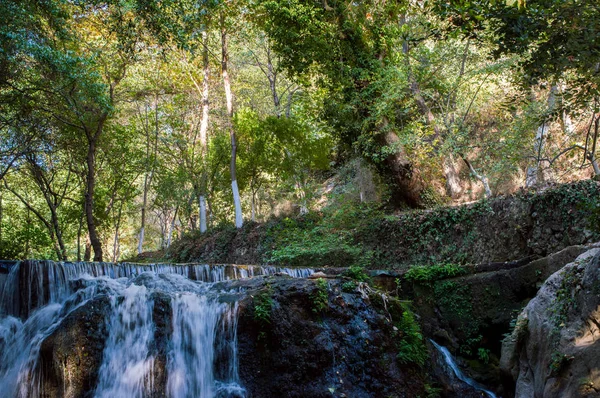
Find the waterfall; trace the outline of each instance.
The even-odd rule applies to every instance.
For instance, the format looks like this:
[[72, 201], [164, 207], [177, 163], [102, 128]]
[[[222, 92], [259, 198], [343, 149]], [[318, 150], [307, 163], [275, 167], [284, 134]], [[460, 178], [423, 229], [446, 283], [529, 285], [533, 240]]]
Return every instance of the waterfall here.
[[458, 379], [474, 388], [475, 389], [484, 393], [491, 398], [496, 398], [496, 395], [492, 391], [487, 390], [472, 379], [465, 375], [463, 373], [458, 366], [455, 361], [451, 354], [446, 347], [441, 346], [431, 339], [430, 341], [434, 346], [443, 356], [445, 362], [452, 370], [454, 374]]
[[100, 398], [129, 397], [133, 398], [142, 397], [152, 383], [152, 371], [154, 360], [153, 356], [149, 354], [149, 346], [153, 338], [152, 310], [153, 304], [146, 287], [132, 284], [121, 292], [122, 296], [111, 296], [112, 313], [110, 319], [109, 334], [100, 371], [96, 397]]
[[[195, 397], [209, 397], [215, 395], [215, 382], [213, 372], [213, 365], [215, 358], [215, 343], [219, 320], [231, 310], [226, 304], [211, 300], [204, 296], [185, 293], [177, 296], [173, 303], [173, 328], [172, 349], [168, 364], [168, 389], [170, 396], [174, 398]], [[233, 375], [227, 375], [232, 380], [225, 380], [226, 383], [237, 384], [237, 365]], [[190, 374], [200, 375], [200, 377], [190, 378]], [[238, 362], [232, 358], [229, 358], [229, 362]]]
[[[106, 334], [100, 363], [95, 388], [89, 394], [99, 398], [164, 396], [175, 398], [239, 398], [247, 396], [238, 376], [237, 337], [238, 299], [243, 295], [243, 291], [227, 291], [226, 286], [216, 282], [282, 273], [294, 277], [306, 277], [314, 272], [309, 269], [293, 269], [274, 267], [192, 264], [177, 265], [161, 264], [126, 264], [35, 261], [23, 261], [12, 266], [5, 272], [0, 290], [0, 397], [35, 397], [45, 395], [40, 352], [42, 345], [68, 318], [71, 313], [94, 300], [108, 299], [105, 316]], [[63, 375], [63, 396], [69, 396], [70, 376]]]
[[268, 266], [185, 264], [176, 265], [168, 264], [101, 263], [79, 262], [32, 261], [19, 262], [12, 266], [4, 285], [0, 287], [0, 317], [4, 314], [19, 317], [23, 319], [27, 318], [33, 310], [49, 303], [59, 303], [73, 293], [71, 282], [85, 275], [98, 278], [103, 276], [113, 279], [125, 278], [130, 279], [144, 273], [181, 275], [193, 281], [210, 282], [219, 282], [268, 275], [283, 274], [299, 278], [305, 278], [311, 275], [314, 271], [308, 268], [291, 268]]

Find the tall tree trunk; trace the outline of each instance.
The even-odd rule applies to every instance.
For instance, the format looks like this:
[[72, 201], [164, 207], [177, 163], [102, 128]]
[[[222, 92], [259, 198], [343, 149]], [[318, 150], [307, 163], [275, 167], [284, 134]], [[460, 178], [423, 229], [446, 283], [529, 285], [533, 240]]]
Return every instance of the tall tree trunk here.
[[141, 212], [140, 229], [138, 237], [138, 244], [137, 251], [140, 255], [143, 251], [143, 244], [145, 236], [145, 229], [146, 211], [147, 205], [148, 185], [149, 187], [148, 180], [148, 174], [144, 178], [144, 186], [142, 206]]
[[81, 238], [83, 227], [83, 222], [85, 215], [85, 211], [82, 211], [81, 214], [79, 221], [79, 224], [77, 232], [77, 260], [78, 262], [82, 261], [81, 252]]
[[243, 226], [243, 218], [241, 206], [241, 202], [236, 175], [236, 168], [237, 146], [235, 133], [233, 125], [233, 97], [228, 71], [228, 40], [224, 14], [221, 14], [221, 34], [222, 56], [221, 66], [223, 83], [225, 91], [228, 117], [228, 126], [230, 134], [231, 148], [231, 154], [230, 171], [235, 209], [235, 224], [238, 229]]
[[143, 207], [142, 212], [142, 221], [138, 238], [138, 247], [137, 249], [139, 255], [143, 252], [143, 244], [145, 237], [145, 210]]
[[280, 99], [277, 90], [277, 72], [274, 67], [272, 61], [270, 45], [267, 48], [267, 77], [269, 81], [269, 84], [277, 117], [280, 117], [281, 115]]
[[102, 261], [103, 259], [102, 245], [97, 232], [93, 213], [94, 205], [95, 179], [96, 153], [96, 148], [97, 138], [95, 137], [88, 140], [87, 165], [86, 187], [85, 198], [85, 208], [86, 218], [90, 243], [94, 252], [93, 261]]
[[172, 237], [175, 226], [176, 221], [177, 219], [177, 215], [179, 208], [179, 206], [175, 207], [175, 211], [171, 221], [167, 238], [166, 248], [168, 249], [170, 246], [172, 242]]
[[256, 220], [257, 213], [256, 206], [256, 198], [257, 190], [259, 189], [255, 189], [254, 184], [254, 180], [253, 178], [251, 185], [250, 190], [251, 188], [251, 219], [254, 223]]
[[89, 262], [91, 259], [92, 251], [91, 242], [90, 244], [89, 232], [86, 236], [85, 247], [83, 260], [87, 262]]
[[[541, 164], [543, 156], [544, 144], [550, 127], [549, 124], [548, 117], [544, 115], [544, 120], [538, 128], [535, 136], [533, 149], [535, 154], [534, 163], [528, 167], [526, 175], [526, 187], [531, 187], [544, 182], [543, 170], [541, 170]], [[547, 112], [549, 113], [553, 111], [556, 100], [557, 87], [555, 84], [551, 87], [547, 102]]]
[[120, 247], [119, 236], [119, 232], [121, 220], [123, 204], [123, 202], [121, 202], [119, 208], [115, 227], [115, 231], [113, 243], [113, 257], [112, 261], [117, 262], [119, 255]]
[[209, 113], [209, 75], [210, 71], [208, 45], [208, 34], [206, 30], [202, 33], [203, 43], [203, 71], [202, 94], [202, 116], [200, 126], [200, 134], [201, 156], [202, 167], [200, 184], [199, 207], [199, 227], [200, 233], [205, 233], [207, 229], [206, 198], [207, 173], [206, 169], [207, 165], [206, 159], [208, 151], [208, 135]]
[[484, 175], [477, 172], [476, 170], [468, 160], [463, 156], [462, 158], [465, 163], [468, 167], [472, 175], [479, 180], [480, 180], [484, 187], [485, 196], [486, 198], [490, 198], [492, 196], [492, 192], [490, 187], [488, 178]]
[[384, 173], [392, 177], [391, 184], [393, 185], [392, 190], [393, 200], [397, 202], [403, 202], [413, 207], [418, 207], [422, 203], [421, 194], [424, 189], [424, 185], [418, 170], [414, 169], [412, 162], [409, 159], [402, 145], [400, 145], [400, 138], [392, 131], [384, 131], [380, 136], [380, 145], [398, 149], [387, 156], [384, 162], [386, 169]]
[[[150, 132], [147, 112], [146, 116], [145, 130], [146, 134], [146, 162], [150, 162], [151, 166], [149, 172], [147, 169], [144, 179], [143, 202], [142, 204], [140, 228], [138, 246], [138, 254], [143, 253], [143, 246], [145, 235], [145, 225], [148, 202], [148, 195], [155, 171], [155, 166], [158, 148], [158, 136], [159, 132], [158, 119], [158, 93], [155, 93], [154, 106], [154, 138], [153, 143], [151, 144]], [[151, 156], [151, 145], [152, 145], [152, 159]]]
[[[431, 139], [432, 142], [442, 136], [442, 130], [436, 121], [435, 116], [426, 102], [423, 96], [418, 83], [412, 72], [409, 55], [410, 47], [408, 42], [403, 42], [403, 52], [405, 56], [407, 70], [408, 76], [409, 88], [420, 112], [424, 117], [427, 125], [433, 127], [434, 131], [434, 135]], [[451, 154], [443, 159], [442, 167], [446, 181], [446, 194], [452, 198], [457, 198], [462, 192], [457, 165], [455, 160]], [[459, 76], [459, 80], [464, 72], [464, 61], [467, 57], [464, 57]], [[468, 50], [468, 42], [465, 52]]]

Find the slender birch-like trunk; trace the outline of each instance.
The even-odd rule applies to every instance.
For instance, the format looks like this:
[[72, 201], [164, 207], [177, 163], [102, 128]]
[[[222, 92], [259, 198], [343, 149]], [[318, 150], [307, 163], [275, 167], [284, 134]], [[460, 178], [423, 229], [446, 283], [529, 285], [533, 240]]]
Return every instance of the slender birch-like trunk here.
[[[543, 181], [544, 177], [541, 171], [541, 164], [543, 156], [544, 145], [547, 137], [549, 128], [550, 128], [548, 119], [545, 117], [542, 123], [537, 129], [533, 149], [535, 155], [534, 164], [528, 167], [526, 175], [526, 187], [532, 187]], [[554, 108], [556, 100], [557, 87], [556, 85], [552, 85], [547, 102], [547, 111], [551, 112]]]
[[201, 101], [202, 105], [202, 116], [200, 126], [200, 138], [201, 152], [202, 172], [200, 185], [199, 206], [199, 229], [201, 233], [205, 233], [207, 229], [206, 194], [207, 175], [206, 170], [206, 158], [208, 151], [208, 138], [209, 108], [209, 74], [210, 70], [209, 65], [208, 40], [208, 34], [206, 30], [202, 33], [203, 45], [203, 70], [202, 93], [202, 97]]
[[237, 146], [235, 132], [233, 126], [233, 95], [231, 89], [231, 85], [228, 72], [228, 64], [229, 62], [227, 30], [225, 24], [225, 18], [223, 14], [221, 14], [221, 34], [222, 56], [221, 66], [223, 83], [226, 97], [227, 110], [228, 116], [228, 125], [230, 134], [231, 148], [231, 156], [230, 171], [235, 209], [235, 222], [236, 228], [241, 228], [243, 225], [243, 220], [240, 195], [236, 175], [236, 168]]

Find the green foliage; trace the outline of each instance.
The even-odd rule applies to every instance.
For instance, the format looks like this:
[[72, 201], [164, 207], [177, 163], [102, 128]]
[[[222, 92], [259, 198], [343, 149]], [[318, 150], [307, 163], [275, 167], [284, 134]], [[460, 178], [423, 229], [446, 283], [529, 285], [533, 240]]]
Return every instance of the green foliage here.
[[473, 307], [471, 290], [469, 284], [459, 284], [453, 281], [446, 281], [442, 280], [434, 283], [433, 294], [435, 302], [447, 316], [449, 321], [457, 327], [456, 331], [464, 343], [459, 347], [462, 354], [470, 356], [476, 352], [482, 337], [479, 333], [481, 320], [473, 315]]
[[600, 195], [591, 195], [584, 199], [581, 205], [582, 210], [587, 211], [589, 215], [588, 218], [588, 224], [593, 231], [598, 234], [600, 234]]
[[357, 282], [368, 282], [370, 279], [369, 275], [366, 272], [364, 266], [356, 264], [353, 264], [344, 271], [343, 275], [348, 277], [352, 279]]
[[574, 358], [561, 353], [558, 351], [554, 351], [551, 356], [551, 360], [548, 366], [552, 376], [558, 376], [567, 366]]
[[[350, 244], [342, 237], [334, 235], [324, 234], [319, 231], [302, 231], [296, 230], [297, 234], [291, 239], [281, 241], [282, 247], [272, 250], [269, 262], [294, 266], [346, 266], [358, 260], [361, 254], [361, 249]], [[288, 231], [292, 233], [295, 231]]]
[[[571, 80], [573, 86], [569, 93], [570, 98], [586, 101], [598, 93], [594, 87], [597, 83], [597, 65], [600, 57], [595, 49], [600, 31], [595, 19], [598, 10], [596, 0], [587, 0], [576, 2], [565, 2], [561, 0], [549, 0], [547, 1], [529, 1], [525, 7], [519, 8], [512, 7], [501, 2], [478, 1], [456, 2], [449, 3], [436, 1], [432, 2], [437, 11], [458, 29], [469, 35], [477, 34], [488, 40], [496, 46], [495, 53], [497, 57], [509, 54], [520, 54], [520, 68], [524, 82], [528, 85], [532, 83], [546, 80], [557, 81], [562, 79]], [[571, 21], [567, 26], [563, 26], [563, 21]]]
[[316, 282], [316, 287], [315, 291], [311, 295], [312, 307], [312, 311], [316, 313], [321, 313], [328, 308], [328, 292], [329, 288], [328, 283], [325, 279], [319, 278]]
[[478, 352], [478, 356], [479, 360], [485, 364], [488, 364], [490, 359], [490, 350], [486, 348], [482, 348], [480, 347], [477, 352]]
[[264, 290], [253, 298], [254, 310], [254, 319], [259, 325], [259, 332], [258, 339], [263, 341], [266, 337], [266, 330], [267, 326], [271, 323], [271, 316], [273, 307], [275, 303], [272, 297], [273, 293], [271, 286], [267, 284]]
[[313, 267], [324, 266], [350, 267], [348, 276], [360, 281], [366, 280], [367, 276], [364, 272], [364, 267], [370, 265], [373, 255], [370, 251], [364, 249], [361, 243], [357, 242], [353, 239], [353, 232], [370, 222], [370, 218], [378, 213], [370, 207], [347, 202], [335, 203], [323, 209], [321, 213], [310, 214], [296, 219], [287, 218], [280, 222], [272, 225], [269, 234], [273, 249], [268, 253], [267, 262], [297, 266], [309, 266]]
[[426, 398], [438, 398], [440, 397], [442, 392], [442, 388], [432, 386], [428, 384], [425, 385]]
[[[81, 254], [88, 228], [98, 230], [100, 245], [117, 257], [134, 254], [144, 208], [147, 248], [163, 249], [171, 238], [192, 231], [198, 223], [198, 198], [203, 192], [209, 207], [209, 228], [232, 222], [229, 120], [220, 94], [219, 63], [210, 56], [207, 68], [210, 107], [207, 146], [200, 142], [203, 53], [220, 54], [216, 35], [223, 27], [230, 37], [230, 67], [237, 106], [232, 126], [237, 136], [237, 177], [246, 217], [262, 221], [316, 204], [331, 161], [343, 175], [343, 164], [365, 159], [362, 169], [374, 174], [373, 196], [384, 203], [401, 200], [432, 209], [451, 200], [444, 194], [446, 161], [454, 162], [463, 186], [476, 186], [479, 181], [467, 176], [466, 160], [490, 180], [494, 192], [514, 192], [533, 158], [541, 156], [562, 182], [583, 177], [569, 172], [578, 165], [582, 142], [595, 151], [588, 116], [597, 113], [592, 100], [598, 96], [597, 2], [531, 1], [428, 1], [424, 3], [333, 0], [321, 2], [259, 0], [254, 2], [206, 2], [165, 0], [104, 1], [26, 0], [0, 2], [0, 12], [6, 19], [0, 29], [0, 177], [11, 189], [4, 192], [7, 205], [0, 242], [3, 256], [62, 257], [60, 236], [68, 258]], [[352, 278], [365, 280], [360, 266], [394, 267], [402, 262], [396, 254], [369, 241], [400, 218], [407, 231], [401, 240], [414, 264], [469, 263], [478, 234], [476, 222], [493, 212], [485, 201], [467, 208], [437, 209], [426, 217], [410, 214], [385, 218], [377, 206], [358, 205], [346, 198], [364, 194], [362, 188], [329, 196], [334, 204], [322, 210], [322, 220], [296, 220], [281, 228], [273, 227], [261, 253], [264, 260], [279, 264], [349, 266]], [[599, 225], [598, 188], [558, 194], [561, 223], [574, 233], [582, 211], [590, 214], [589, 228]], [[535, 133], [543, 119], [549, 127], [544, 151], [533, 152]], [[215, 249], [221, 255], [234, 233], [223, 228]], [[37, 164], [49, 186], [44, 193], [28, 166]], [[549, 86], [559, 87], [554, 111], [545, 106]], [[90, 218], [81, 215], [87, 188], [94, 203]], [[568, 115], [579, 128], [565, 134]], [[471, 200], [477, 195], [467, 190], [459, 200]], [[402, 177], [414, 183], [406, 189]], [[572, 234], [563, 233], [565, 246]], [[544, 205], [531, 201], [543, 213]], [[414, 188], [413, 202], [406, 195]], [[20, 205], [10, 203], [21, 195]], [[600, 237], [598, 230], [588, 240]]]
[[576, 267], [572, 267], [562, 273], [562, 277], [560, 285], [556, 291], [556, 297], [550, 310], [552, 320], [554, 325], [553, 332], [554, 334], [558, 335], [560, 331], [568, 321], [569, 313], [577, 310], [577, 303], [575, 293], [577, 292], [576, 287], [581, 281], [581, 273], [584, 271]]
[[404, 276], [405, 279], [413, 283], [431, 285], [431, 283], [442, 279], [445, 279], [463, 275], [469, 271], [465, 267], [457, 264], [448, 263], [446, 264], [438, 264], [427, 266], [412, 266]]
[[395, 323], [399, 334], [398, 349], [399, 351], [397, 355], [400, 362], [404, 364], [408, 364], [412, 363], [423, 367], [428, 357], [428, 352], [424, 342], [420, 327], [416, 320], [414, 315], [407, 305], [403, 304], [404, 310], [400, 320]]
[[356, 282], [352, 281], [347, 281], [342, 284], [342, 291], [348, 293], [354, 292], [355, 291], [357, 286]]
[[528, 332], [528, 318], [520, 315], [512, 319], [509, 325], [511, 330], [503, 336], [505, 339], [510, 337], [514, 338], [517, 344], [522, 343], [527, 336]]

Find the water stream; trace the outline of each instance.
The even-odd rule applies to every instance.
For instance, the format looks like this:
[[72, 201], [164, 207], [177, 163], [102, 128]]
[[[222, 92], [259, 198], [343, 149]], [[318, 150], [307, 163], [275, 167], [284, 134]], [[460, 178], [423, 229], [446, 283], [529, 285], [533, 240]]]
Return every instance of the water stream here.
[[442, 346], [438, 344], [435, 341], [431, 340], [430, 341], [434, 346], [443, 356], [445, 362], [451, 369], [456, 377], [463, 382], [469, 385], [475, 389], [484, 393], [491, 398], [496, 398], [496, 395], [492, 392], [486, 389], [475, 381], [464, 374], [458, 366], [455, 361], [451, 354], [446, 347]]
[[[222, 290], [215, 282], [281, 273], [296, 277], [308, 277], [313, 271], [309, 269], [291, 269], [272, 267], [191, 264], [183, 265], [153, 265], [90, 263], [60, 263], [48, 261], [24, 261], [13, 266], [0, 289], [0, 397], [36, 397], [44, 395], [40, 359], [40, 350], [45, 339], [52, 334], [71, 313], [92, 300], [102, 297], [108, 297], [110, 307], [105, 318], [107, 334], [95, 389], [91, 394], [97, 398], [145, 397], [157, 394], [174, 398], [202, 397], [237, 398], [245, 396], [245, 391], [238, 380], [237, 335], [238, 300], [242, 293]], [[157, 319], [155, 319], [156, 300], [167, 302], [170, 307], [170, 322], [168, 342], [165, 346], [161, 363], [160, 342], [156, 341]], [[155, 378], [162, 372], [166, 374], [165, 391], [156, 392]], [[64, 374], [64, 396], [69, 396], [70, 374]]]

